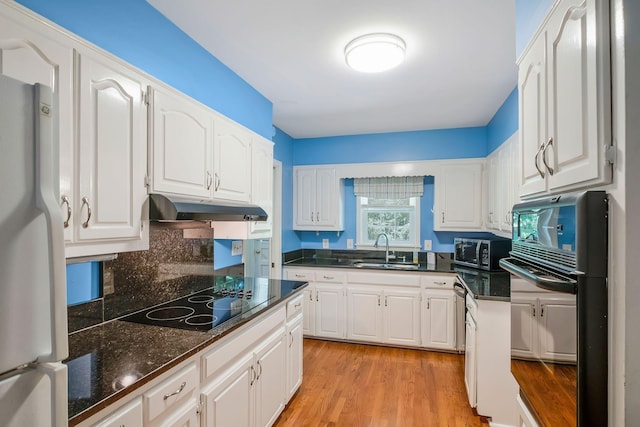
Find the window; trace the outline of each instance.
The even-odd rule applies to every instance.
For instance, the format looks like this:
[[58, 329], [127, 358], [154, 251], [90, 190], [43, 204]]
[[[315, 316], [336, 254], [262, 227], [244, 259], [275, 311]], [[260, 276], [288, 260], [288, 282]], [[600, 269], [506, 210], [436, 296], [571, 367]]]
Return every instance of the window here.
[[[377, 237], [381, 233], [386, 233], [389, 239], [389, 246], [396, 248], [419, 248], [420, 215], [419, 210], [419, 197], [413, 197], [394, 199], [389, 199], [365, 197], [357, 197], [357, 244], [359, 248], [373, 247]], [[382, 242], [386, 243], [383, 238]]]

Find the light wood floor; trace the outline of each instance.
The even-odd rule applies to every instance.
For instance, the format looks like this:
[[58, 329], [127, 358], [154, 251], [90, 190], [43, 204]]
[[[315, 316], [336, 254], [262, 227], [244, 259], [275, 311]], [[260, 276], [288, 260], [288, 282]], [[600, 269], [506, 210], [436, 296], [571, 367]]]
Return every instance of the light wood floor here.
[[464, 383], [464, 359], [462, 355], [354, 344], [304, 339], [304, 365], [303, 384], [275, 424], [276, 427], [295, 426], [369, 426], [373, 427], [394, 426], [410, 427], [415, 426], [489, 426], [485, 419], [474, 414], [468, 403]]

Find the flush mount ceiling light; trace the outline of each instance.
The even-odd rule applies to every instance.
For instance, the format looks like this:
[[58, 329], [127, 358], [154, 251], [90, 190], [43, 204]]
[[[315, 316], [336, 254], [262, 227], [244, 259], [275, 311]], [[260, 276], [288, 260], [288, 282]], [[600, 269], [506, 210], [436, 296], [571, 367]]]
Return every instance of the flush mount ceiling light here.
[[382, 72], [393, 68], [400, 64], [404, 59], [406, 46], [404, 40], [395, 35], [386, 33], [376, 33], [365, 35], [358, 37], [347, 44], [344, 51], [346, 62], [348, 66], [357, 71], [371, 73]]

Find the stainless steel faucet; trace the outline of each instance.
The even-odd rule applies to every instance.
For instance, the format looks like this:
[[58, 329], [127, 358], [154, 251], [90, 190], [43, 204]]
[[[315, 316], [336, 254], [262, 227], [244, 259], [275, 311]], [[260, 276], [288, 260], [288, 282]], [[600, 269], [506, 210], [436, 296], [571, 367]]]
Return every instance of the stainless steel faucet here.
[[380, 233], [377, 237], [373, 247], [377, 248], [379, 244], [379, 240], [382, 235], [386, 240], [385, 253], [385, 263], [389, 264], [389, 239], [387, 234], [385, 233]]

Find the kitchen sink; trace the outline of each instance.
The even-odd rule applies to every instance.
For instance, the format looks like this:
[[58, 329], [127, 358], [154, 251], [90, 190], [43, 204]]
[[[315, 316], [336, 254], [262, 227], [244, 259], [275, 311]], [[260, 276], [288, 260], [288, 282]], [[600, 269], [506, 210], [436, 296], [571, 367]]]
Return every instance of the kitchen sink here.
[[419, 270], [419, 264], [399, 263], [387, 263], [365, 262], [356, 262], [352, 265], [357, 268], [375, 268], [395, 270]]

